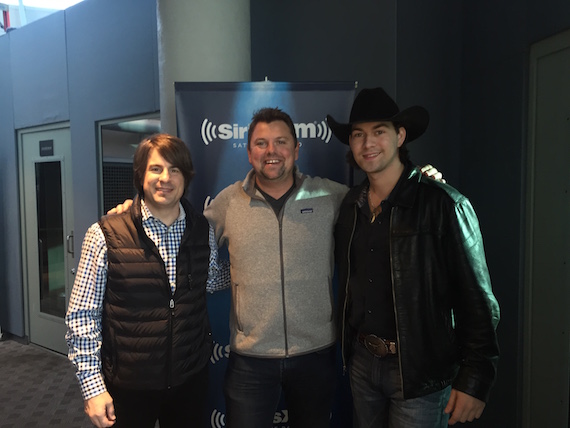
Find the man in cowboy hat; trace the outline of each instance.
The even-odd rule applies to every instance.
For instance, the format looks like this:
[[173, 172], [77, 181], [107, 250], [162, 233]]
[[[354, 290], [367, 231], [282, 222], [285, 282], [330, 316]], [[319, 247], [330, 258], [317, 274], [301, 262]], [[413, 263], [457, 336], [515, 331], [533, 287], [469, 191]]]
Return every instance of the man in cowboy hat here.
[[359, 427], [444, 427], [480, 417], [494, 382], [499, 353], [495, 329], [499, 320], [499, 308], [492, 291], [477, 217], [468, 199], [449, 185], [426, 178], [409, 160], [406, 145], [423, 134], [429, 122], [428, 112], [418, 105], [401, 111], [382, 88], [362, 90], [355, 99], [348, 124], [339, 123], [328, 115], [328, 122], [338, 140], [350, 146], [349, 160], [366, 173], [367, 177], [361, 185], [350, 190], [342, 203], [335, 232], [337, 261], [341, 286], [339, 300], [344, 364], [350, 362], [350, 377], [354, 404], [355, 424]]

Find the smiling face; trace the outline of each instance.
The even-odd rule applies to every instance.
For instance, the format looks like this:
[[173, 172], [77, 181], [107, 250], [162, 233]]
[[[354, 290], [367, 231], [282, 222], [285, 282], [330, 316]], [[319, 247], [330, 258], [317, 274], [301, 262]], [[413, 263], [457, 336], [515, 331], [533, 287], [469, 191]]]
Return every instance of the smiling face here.
[[254, 129], [248, 147], [248, 159], [254, 170], [256, 175], [256, 182], [262, 190], [278, 187], [285, 187], [289, 188], [293, 183], [293, 173], [295, 161], [298, 159], [298, 154], [299, 148], [296, 139], [291, 133], [289, 128], [284, 121], [278, 120], [270, 122], [258, 122]]
[[163, 158], [157, 150], [153, 148], [149, 155], [143, 183], [144, 200], [151, 212], [156, 215], [160, 212], [178, 212], [178, 204], [184, 193], [185, 187], [185, 180], [182, 171], [177, 167], [175, 167]]
[[374, 174], [395, 168], [397, 169], [401, 164], [398, 153], [399, 147], [401, 147], [405, 140], [406, 132], [405, 128], [401, 127], [396, 131], [392, 122], [366, 122], [354, 124], [349, 139], [349, 143], [354, 159], [360, 168], [368, 174]]

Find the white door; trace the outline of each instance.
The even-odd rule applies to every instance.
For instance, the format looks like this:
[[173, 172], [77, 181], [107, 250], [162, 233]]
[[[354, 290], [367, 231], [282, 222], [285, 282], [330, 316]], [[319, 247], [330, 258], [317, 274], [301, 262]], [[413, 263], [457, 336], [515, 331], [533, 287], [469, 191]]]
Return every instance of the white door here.
[[64, 318], [73, 281], [74, 267], [73, 229], [71, 167], [71, 143], [69, 127], [66, 125], [57, 127], [45, 127], [19, 131], [20, 186], [22, 217], [22, 241], [25, 285], [27, 293], [28, 323], [28, 334], [31, 342], [61, 353], [67, 353], [67, 348], [64, 337], [66, 331]]
[[529, 97], [529, 143], [528, 162], [526, 251], [525, 271], [524, 390], [523, 419], [525, 428], [544, 427], [569, 427], [570, 376], [570, 128], [570, 30], [531, 46]]

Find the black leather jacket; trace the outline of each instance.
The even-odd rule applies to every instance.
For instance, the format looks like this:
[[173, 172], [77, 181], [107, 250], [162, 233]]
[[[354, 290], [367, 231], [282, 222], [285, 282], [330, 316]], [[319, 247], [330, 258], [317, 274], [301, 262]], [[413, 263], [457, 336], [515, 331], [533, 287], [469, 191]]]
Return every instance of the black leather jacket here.
[[[394, 206], [390, 215], [390, 253], [392, 276], [392, 289], [396, 319], [399, 362], [403, 387], [404, 398], [415, 398], [440, 390], [450, 384], [456, 389], [486, 402], [495, 379], [499, 353], [495, 329], [499, 321], [499, 306], [492, 292], [478, 220], [469, 200], [449, 185], [423, 177], [418, 168], [412, 168], [394, 198]], [[351, 306], [349, 284], [351, 241], [356, 225], [358, 199], [364, 186], [369, 186], [367, 180], [349, 192], [342, 203], [335, 232], [336, 244], [336, 256], [339, 272], [339, 316], [344, 365], [348, 361], [354, 333], [347, 323]]]

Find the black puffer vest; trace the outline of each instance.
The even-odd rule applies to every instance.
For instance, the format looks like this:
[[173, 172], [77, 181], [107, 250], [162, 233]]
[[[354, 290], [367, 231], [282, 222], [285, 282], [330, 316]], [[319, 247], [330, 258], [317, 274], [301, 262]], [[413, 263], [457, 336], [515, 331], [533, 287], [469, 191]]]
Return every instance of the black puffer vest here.
[[102, 369], [106, 382], [121, 388], [143, 390], [159, 390], [182, 384], [207, 364], [211, 354], [211, 332], [207, 312], [205, 287], [208, 274], [209, 249], [207, 220], [195, 211], [187, 201], [181, 200], [186, 216], [186, 225], [177, 260], [177, 284], [175, 294], [172, 295], [164, 264], [154, 243], [144, 232], [142, 225], [140, 201], [137, 196], [131, 210], [124, 214], [103, 217], [99, 223], [105, 236], [108, 250], [108, 277], [103, 307], [102, 324], [103, 337], [102, 356]]

